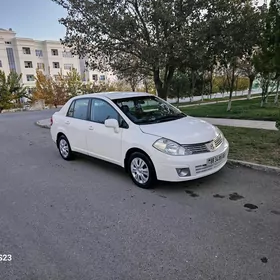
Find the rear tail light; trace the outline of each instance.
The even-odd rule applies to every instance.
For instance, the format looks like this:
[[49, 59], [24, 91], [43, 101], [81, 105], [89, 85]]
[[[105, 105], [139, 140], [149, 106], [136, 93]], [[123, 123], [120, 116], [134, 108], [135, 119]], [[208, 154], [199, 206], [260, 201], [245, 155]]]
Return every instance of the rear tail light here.
[[50, 125], [54, 124], [53, 123], [53, 117], [51, 117], [50, 121]]

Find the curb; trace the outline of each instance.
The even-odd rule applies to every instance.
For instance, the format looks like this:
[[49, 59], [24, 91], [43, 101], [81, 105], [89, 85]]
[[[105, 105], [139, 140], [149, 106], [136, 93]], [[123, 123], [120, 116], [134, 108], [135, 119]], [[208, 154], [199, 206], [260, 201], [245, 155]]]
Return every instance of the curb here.
[[36, 121], [38, 122], [35, 122], [35, 126], [36, 125], [42, 128], [50, 129], [50, 125], [42, 124], [41, 125], [40, 121]]
[[263, 165], [249, 162], [242, 161], [238, 160], [228, 159], [228, 163], [244, 166], [255, 170], [269, 172], [275, 173], [280, 175], [280, 168], [272, 166]]

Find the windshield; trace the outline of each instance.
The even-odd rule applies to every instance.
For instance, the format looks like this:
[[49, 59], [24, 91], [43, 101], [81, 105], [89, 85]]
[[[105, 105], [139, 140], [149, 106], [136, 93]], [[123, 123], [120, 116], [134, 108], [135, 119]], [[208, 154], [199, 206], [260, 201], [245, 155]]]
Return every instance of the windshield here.
[[186, 115], [176, 108], [170, 104], [154, 96], [144, 96], [142, 97], [136, 97], [121, 99], [114, 100], [115, 104], [120, 108], [131, 121], [137, 124], [149, 124], [170, 121], [186, 117]]

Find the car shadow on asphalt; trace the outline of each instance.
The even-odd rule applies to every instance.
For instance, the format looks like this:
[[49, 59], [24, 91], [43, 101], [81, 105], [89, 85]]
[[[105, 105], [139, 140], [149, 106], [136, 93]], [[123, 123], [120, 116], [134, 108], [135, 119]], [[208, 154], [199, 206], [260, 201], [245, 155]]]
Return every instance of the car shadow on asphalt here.
[[[223, 169], [214, 174], [201, 178], [190, 181], [180, 182], [172, 182], [158, 181], [153, 189], [156, 191], [162, 191], [167, 194], [170, 193], [183, 192], [181, 191], [189, 192], [190, 196], [196, 197], [194, 191], [197, 189], [201, 190], [205, 189], [209, 189], [209, 185], [215, 184], [220, 179], [225, 176], [229, 169], [233, 169], [227, 164]], [[129, 176], [122, 167], [105, 161], [100, 159], [95, 158], [82, 154], [76, 154], [76, 160], [85, 163], [90, 163], [96, 167], [100, 168], [101, 170], [105, 170], [109, 172], [108, 176], [116, 176], [123, 179], [129, 181], [130, 180]], [[131, 185], [134, 186], [133, 182], [131, 180]]]
[[75, 154], [75, 161], [79, 161], [85, 163], [89, 163], [103, 170], [109, 171], [110, 173], [110, 175], [114, 175], [123, 176], [124, 178], [128, 175], [122, 167], [112, 163], [96, 158], [82, 154]]

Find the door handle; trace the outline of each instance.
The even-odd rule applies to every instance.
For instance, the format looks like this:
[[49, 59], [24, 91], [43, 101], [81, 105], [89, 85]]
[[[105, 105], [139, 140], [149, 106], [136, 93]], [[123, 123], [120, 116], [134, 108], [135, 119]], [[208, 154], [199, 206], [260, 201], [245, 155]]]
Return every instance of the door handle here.
[[91, 126], [90, 125], [89, 130], [94, 130], [93, 126]]
[[70, 121], [65, 121], [65, 124], [69, 125], [70, 123]]

